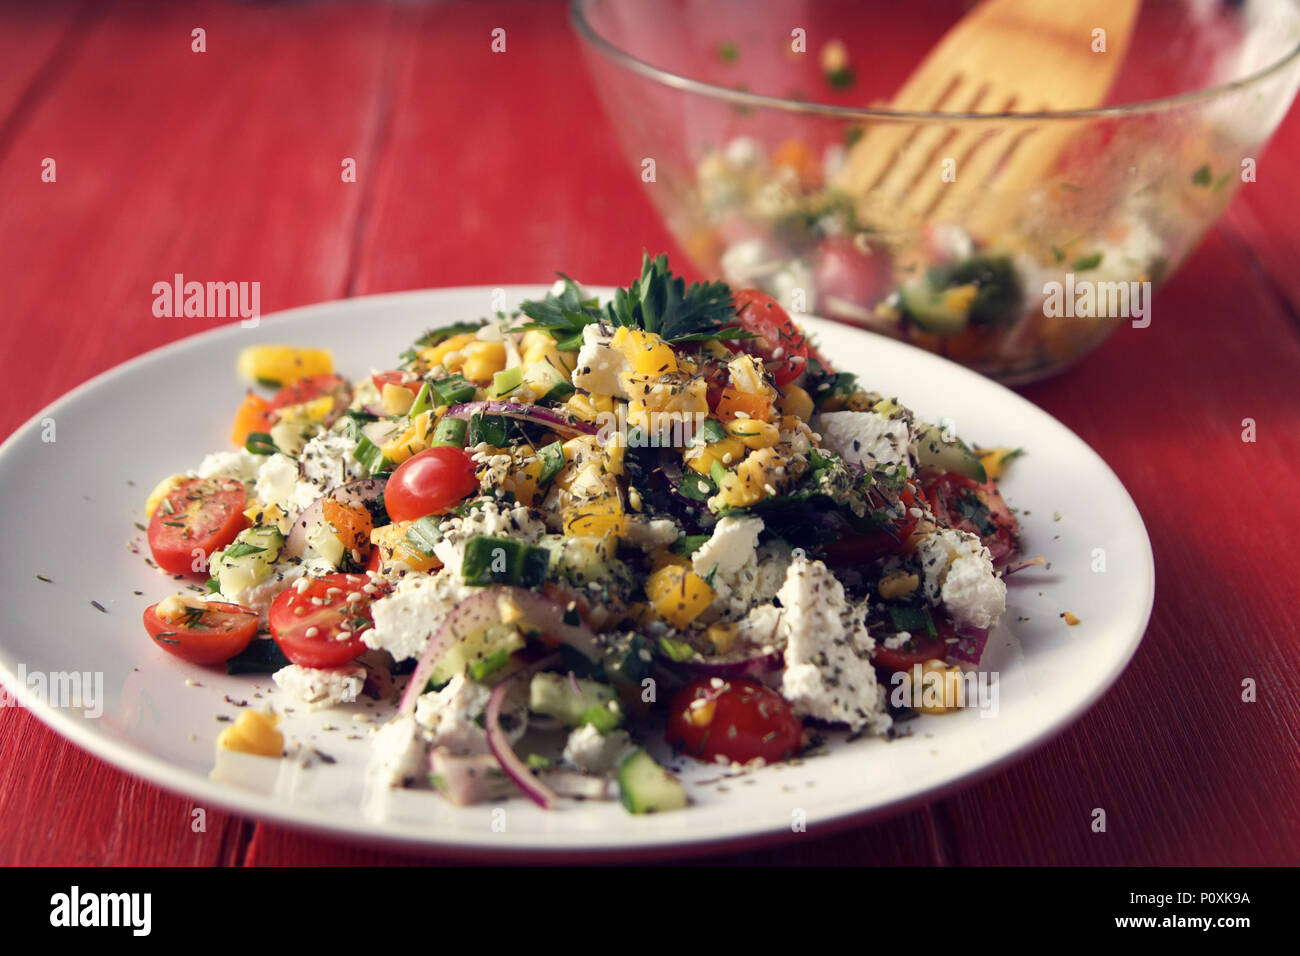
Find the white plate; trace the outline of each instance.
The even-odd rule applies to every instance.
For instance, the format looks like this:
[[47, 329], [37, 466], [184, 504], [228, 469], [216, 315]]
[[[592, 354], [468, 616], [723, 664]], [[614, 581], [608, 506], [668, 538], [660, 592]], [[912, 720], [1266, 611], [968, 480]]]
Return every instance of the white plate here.
[[[132, 539], [148, 552], [135, 528], [151, 485], [166, 474], [195, 467], [206, 452], [227, 447], [226, 430], [244, 387], [233, 373], [236, 354], [249, 343], [285, 341], [333, 348], [342, 373], [353, 377], [387, 366], [424, 328], [486, 314], [501, 306], [487, 287], [394, 294], [312, 306], [265, 318], [258, 329], [224, 328], [146, 354], [83, 385], [36, 416], [0, 446], [0, 499], [7, 503], [0, 679], [44, 721], [72, 741], [126, 770], [208, 805], [375, 842], [422, 845], [472, 855], [491, 853], [669, 855], [791, 837], [801, 821], [811, 835], [887, 813], [968, 782], [1024, 754], [1075, 720], [1111, 685], [1134, 653], [1148, 621], [1154, 593], [1153, 558], [1143, 523], [1130, 497], [1103, 461], [1065, 427], [1018, 395], [959, 366], [894, 341], [814, 319], [807, 323], [831, 359], [933, 421], [949, 415], [966, 438], [1026, 448], [1004, 483], [1006, 498], [1021, 511], [1028, 552], [1046, 555], [1052, 570], [1031, 569], [1009, 578], [1008, 611], [991, 636], [983, 665], [999, 691], [996, 716], [972, 710], [910, 722], [906, 739], [834, 741], [830, 754], [716, 783], [720, 770], [693, 764], [684, 774], [695, 802], [686, 812], [632, 818], [617, 804], [571, 803], [549, 814], [518, 798], [497, 807], [454, 808], [430, 791], [373, 792], [363, 779], [367, 725], [346, 713], [298, 713], [286, 723], [290, 739], [327, 754], [337, 762], [235, 758], [213, 777], [217, 715], [236, 713], [224, 698], [254, 701], [254, 685], [267, 694], [268, 678], [236, 678], [198, 669], [160, 651], [144, 636], [140, 613], [177, 586], [127, 550]], [[103, 694], [91, 712], [39, 693], [40, 678], [75, 673], [102, 674]], [[541, 289], [506, 288], [509, 305]], [[1059, 616], [1068, 610], [1082, 621], [1068, 628]]]

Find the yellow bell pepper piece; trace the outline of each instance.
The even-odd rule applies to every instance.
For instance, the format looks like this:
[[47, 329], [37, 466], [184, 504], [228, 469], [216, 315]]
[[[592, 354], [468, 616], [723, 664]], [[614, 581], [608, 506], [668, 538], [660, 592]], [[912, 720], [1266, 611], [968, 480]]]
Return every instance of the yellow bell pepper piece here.
[[740, 462], [745, 454], [745, 447], [740, 439], [729, 437], [712, 443], [691, 446], [685, 453], [685, 462], [690, 469], [702, 475], [710, 475], [714, 462], [720, 463], [724, 467], [729, 467]]
[[332, 354], [329, 350], [313, 348], [302, 348], [285, 345], [255, 345], [244, 348], [237, 358], [237, 368], [240, 374], [251, 381], [279, 386], [286, 385], [304, 377], [332, 373], [334, 369]]
[[626, 534], [626, 515], [621, 504], [617, 498], [609, 497], [590, 501], [577, 503], [566, 510], [564, 518], [564, 531], [566, 535], [577, 537], [597, 537], [620, 536]]
[[715, 596], [713, 589], [698, 575], [684, 567], [674, 564], [669, 564], [652, 573], [647, 580], [645, 590], [651, 605], [659, 616], [679, 629], [684, 629], [709, 607]]

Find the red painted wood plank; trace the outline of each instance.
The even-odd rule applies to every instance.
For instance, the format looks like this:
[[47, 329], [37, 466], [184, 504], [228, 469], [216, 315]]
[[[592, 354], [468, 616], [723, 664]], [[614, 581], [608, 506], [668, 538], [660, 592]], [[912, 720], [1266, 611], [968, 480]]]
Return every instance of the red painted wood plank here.
[[91, 5], [82, 0], [53, 0], [44, 4], [7, 4], [0, 8], [0, 62], [5, 65], [0, 74], [0, 151], [12, 139], [51, 83], [67, 68], [87, 30], [87, 19], [91, 19]]
[[18, 707], [0, 708], [0, 820], [0, 865], [228, 865], [236, 860], [243, 844], [244, 821], [214, 809], [197, 807], [195, 803], [125, 775], [57, 737], [28, 712]]
[[[638, 168], [622, 158], [588, 77], [563, 4], [456, 2], [427, 7], [413, 33], [414, 56], [396, 94], [382, 164], [365, 175], [376, 176], [375, 205], [368, 218], [355, 291], [365, 293], [426, 286], [550, 281], [558, 268], [590, 283], [625, 283], [635, 276], [643, 246], [657, 252], [676, 248], [642, 191]], [[491, 30], [506, 30], [506, 53], [491, 52]]]
[[1300, 166], [1300, 109], [1293, 107], [1262, 156], [1257, 157], [1257, 182], [1243, 184], [1225, 216], [1225, 226], [1242, 240], [1260, 266], [1262, 280], [1275, 284], [1288, 304], [1293, 316], [1300, 318], [1300, 271], [1296, 267], [1300, 260], [1300, 218], [1296, 213], [1300, 208], [1300, 180], [1296, 177]]
[[[205, 4], [183, 6], [127, 4], [102, 20], [0, 161], [6, 201], [0, 207], [0, 278], [6, 285], [8, 315], [28, 317], [9, 328], [13, 401], [0, 410], [0, 431], [5, 432], [70, 386], [141, 351], [229, 320], [154, 317], [152, 285], [180, 273], [201, 280], [259, 281], [264, 312], [343, 294], [360, 206], [360, 190], [340, 178], [343, 157], [367, 163], [393, 10], [387, 6]], [[57, 159], [57, 183], [41, 183], [39, 163], [45, 155]], [[190, 30], [198, 25], [207, 30], [207, 53], [192, 53]]]
[[[74, 59], [57, 75], [0, 159], [0, 280], [6, 291], [6, 343], [0, 362], [7, 398], [0, 412], [0, 433], [6, 433], [45, 403], [89, 376], [142, 351], [223, 321], [154, 318], [151, 286], [179, 271], [197, 279], [262, 281], [262, 308], [266, 311], [343, 294], [360, 206], [360, 192], [339, 178], [343, 156], [366, 162], [376, 136], [374, 124], [393, 12], [391, 6], [254, 6], [211, 1], [187, 6], [124, 4], [88, 28]], [[210, 812], [207, 834], [191, 834], [188, 803], [125, 776], [62, 740], [16, 709], [0, 714], [0, 862], [128, 864], [178, 862], [238, 862], [244, 825]], [[57, 158], [57, 183], [41, 184], [38, 163], [44, 155]], [[190, 31], [197, 25], [207, 29], [207, 53], [192, 53]], [[32, 15], [30, 33], [37, 42], [41, 22]]]
[[[1070, 732], [1023, 764], [950, 802], [958, 859], [963, 863], [1243, 864], [1300, 862], [1300, 753], [1295, 726], [1300, 684], [1295, 608], [1300, 597], [1292, 535], [1297, 515], [1295, 465], [1300, 459], [1300, 393], [1295, 386], [1300, 340], [1290, 319], [1216, 232], [1154, 302], [1150, 329], [1126, 329], [1062, 380], [1027, 388], [1026, 395], [1072, 427], [1106, 458], [1135, 496], [1154, 545], [1158, 591], [1151, 628], [1134, 662], [1111, 693]], [[1093, 808], [1106, 810], [1107, 833], [1091, 832]], [[1257, 682], [1258, 702], [1242, 702], [1244, 678]], [[1244, 418], [1257, 421], [1258, 441], [1242, 442]], [[1105, 547], [1105, 541], [1080, 541], [1074, 547]]]

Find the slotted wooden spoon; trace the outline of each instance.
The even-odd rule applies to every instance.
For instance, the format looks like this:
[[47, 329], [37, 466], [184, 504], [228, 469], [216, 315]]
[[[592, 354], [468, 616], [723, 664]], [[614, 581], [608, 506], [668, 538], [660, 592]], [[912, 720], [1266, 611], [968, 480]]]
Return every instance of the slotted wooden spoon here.
[[[922, 112], [997, 114], [1092, 108], [1102, 104], [1124, 60], [1142, 0], [983, 0], [946, 33], [889, 103], [892, 109]], [[1009, 197], [1021, 196], [1044, 176], [1079, 123], [1056, 120], [1041, 124], [1015, 124], [995, 129], [977, 121], [944, 123], [901, 120], [872, 122], [854, 144], [835, 182], [851, 195], [860, 197], [860, 212], [866, 220], [906, 229], [927, 221], [958, 221], [976, 234], [990, 235], [1017, 212]], [[1104, 52], [1094, 52], [1098, 30], [1104, 30]]]

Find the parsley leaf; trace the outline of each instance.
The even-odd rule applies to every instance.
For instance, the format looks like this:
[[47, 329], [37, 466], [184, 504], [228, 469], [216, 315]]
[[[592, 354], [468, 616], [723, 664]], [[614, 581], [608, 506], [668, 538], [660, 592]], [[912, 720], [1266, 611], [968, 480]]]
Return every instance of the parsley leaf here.
[[745, 337], [745, 333], [735, 328], [735, 307], [730, 287], [720, 280], [689, 285], [669, 270], [665, 254], [652, 259], [644, 252], [641, 277], [625, 289], [616, 290], [613, 301], [605, 308], [609, 321], [616, 326], [636, 327], [655, 333], [668, 342], [700, 341], [708, 339]]

